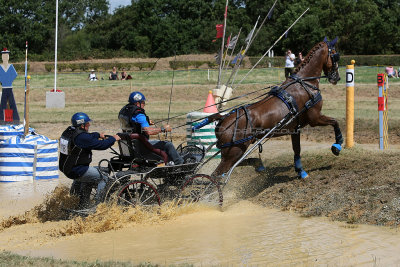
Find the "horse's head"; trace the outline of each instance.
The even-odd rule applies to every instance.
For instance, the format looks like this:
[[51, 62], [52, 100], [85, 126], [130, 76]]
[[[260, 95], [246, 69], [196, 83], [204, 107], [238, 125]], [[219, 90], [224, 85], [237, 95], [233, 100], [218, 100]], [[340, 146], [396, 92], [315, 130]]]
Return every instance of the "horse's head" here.
[[328, 48], [328, 54], [326, 62], [323, 66], [323, 70], [325, 75], [328, 77], [328, 81], [333, 84], [335, 85], [340, 79], [339, 71], [338, 62], [340, 58], [340, 54], [336, 51], [335, 46], [336, 43], [338, 39], [338, 37], [331, 41], [328, 41], [326, 37], [325, 37], [324, 41], [326, 44]]

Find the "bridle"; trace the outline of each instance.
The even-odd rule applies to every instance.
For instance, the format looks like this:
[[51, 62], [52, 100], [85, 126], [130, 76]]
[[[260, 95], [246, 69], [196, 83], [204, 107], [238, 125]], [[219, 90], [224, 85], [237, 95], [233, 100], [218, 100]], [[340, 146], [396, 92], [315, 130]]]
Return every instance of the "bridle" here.
[[332, 65], [330, 72], [329, 70], [327, 74], [326, 74], [329, 81], [334, 80], [332, 81], [336, 81], [336, 82], [340, 80], [340, 78], [338, 74], [338, 63], [340, 59], [340, 55], [335, 49], [335, 45], [337, 41], [338, 38], [337, 37], [332, 41], [328, 41], [326, 37], [325, 36], [324, 42], [327, 44], [328, 48], [328, 54], [327, 61], [328, 61], [330, 57]]

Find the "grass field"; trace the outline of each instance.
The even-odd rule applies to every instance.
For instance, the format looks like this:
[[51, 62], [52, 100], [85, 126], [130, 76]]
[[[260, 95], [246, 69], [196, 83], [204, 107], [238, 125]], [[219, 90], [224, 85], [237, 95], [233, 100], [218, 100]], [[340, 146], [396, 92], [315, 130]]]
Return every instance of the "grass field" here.
[[[0, 267], [10, 267], [33, 266], [50, 267], [57, 266], [80, 267], [147, 267], [160, 266], [147, 263], [135, 264], [128, 262], [100, 262], [102, 261], [91, 262], [60, 260], [44, 257], [30, 257], [22, 256], [15, 254], [7, 252], [0, 252]], [[186, 266], [191, 266], [190, 264]]]
[[[139, 90], [145, 94], [147, 99], [146, 111], [154, 121], [167, 120], [171, 90], [171, 94], [170, 124], [175, 126], [184, 124], [188, 112], [196, 110], [202, 110], [209, 90], [214, 88], [217, 83], [218, 74], [217, 70], [195, 70], [173, 71], [144, 71], [131, 73], [134, 80], [124, 81], [109, 81], [107, 77], [108, 73], [97, 74], [105, 79], [94, 82], [87, 81], [87, 73], [61, 73], [57, 75], [57, 88], [65, 92], [66, 98], [66, 107], [62, 109], [49, 109], [45, 107], [46, 100], [45, 93], [54, 87], [54, 74], [32, 74], [30, 85], [30, 120], [31, 126], [56, 139], [68, 123], [75, 112], [82, 111], [89, 114], [97, 125], [103, 129], [113, 131], [118, 131], [117, 115], [121, 107], [126, 104], [130, 92]], [[376, 83], [376, 74], [384, 71], [384, 67], [355, 67], [355, 104], [356, 130], [363, 134], [366, 130], [377, 133], [377, 99], [378, 91]], [[241, 70], [235, 79], [233, 97], [278, 84], [284, 80], [284, 71], [280, 68], [267, 68], [265, 69], [254, 69], [239, 86], [238, 82], [248, 73], [248, 69]], [[340, 68], [342, 80], [335, 86], [328, 84], [326, 79], [322, 79], [320, 87], [324, 101], [323, 111], [327, 115], [337, 118], [343, 129], [345, 121], [345, 101], [346, 96], [345, 75], [345, 68]], [[389, 129], [392, 129], [395, 139], [400, 121], [398, 100], [400, 84], [400, 79], [389, 79]], [[24, 78], [22, 74], [14, 81], [14, 92], [21, 118], [23, 115], [24, 91]], [[250, 96], [230, 102], [227, 107], [248, 101], [254, 96]], [[222, 81], [226, 81], [231, 72], [227, 71], [223, 74]], [[326, 130], [316, 129], [317, 132], [324, 131], [329, 134], [333, 131], [330, 128]], [[176, 131], [185, 131], [180, 128]]]

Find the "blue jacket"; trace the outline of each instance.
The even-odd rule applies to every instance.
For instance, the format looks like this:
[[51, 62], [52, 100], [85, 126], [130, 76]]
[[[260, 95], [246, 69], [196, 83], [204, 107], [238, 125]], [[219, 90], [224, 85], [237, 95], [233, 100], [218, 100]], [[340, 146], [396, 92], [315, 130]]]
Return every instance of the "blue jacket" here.
[[[110, 137], [106, 139], [103, 140], [99, 139], [100, 135], [100, 134], [96, 132], [90, 133], [84, 132], [75, 137], [74, 141], [75, 145], [83, 149], [88, 150], [89, 150], [91, 155], [91, 150], [105, 150], [109, 148], [114, 144], [116, 140], [114, 137]], [[73, 167], [71, 171], [78, 177], [82, 176], [88, 170], [89, 166], [87, 165], [77, 165]]]

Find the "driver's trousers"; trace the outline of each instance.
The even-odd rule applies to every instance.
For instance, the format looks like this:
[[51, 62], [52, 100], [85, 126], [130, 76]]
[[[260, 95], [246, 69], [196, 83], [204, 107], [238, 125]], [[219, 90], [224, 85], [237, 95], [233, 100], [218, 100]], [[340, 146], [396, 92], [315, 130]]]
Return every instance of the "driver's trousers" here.
[[177, 151], [172, 143], [168, 141], [153, 140], [149, 140], [149, 141], [155, 148], [160, 149], [166, 152], [168, 156], [168, 159], [169, 161], [173, 161], [175, 165], [183, 164], [184, 162], [183, 158], [181, 157]]

